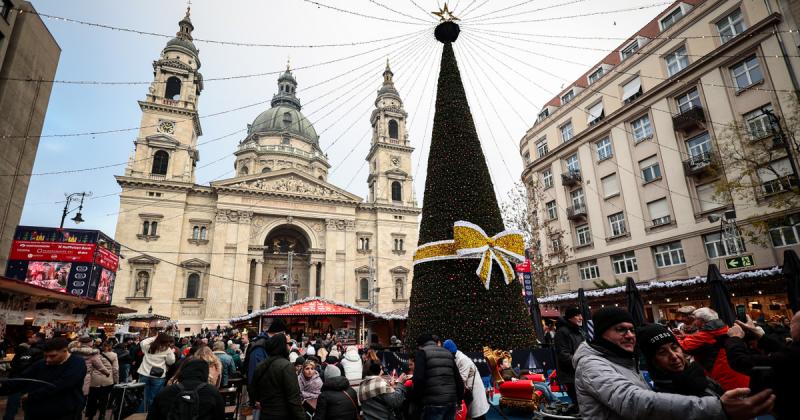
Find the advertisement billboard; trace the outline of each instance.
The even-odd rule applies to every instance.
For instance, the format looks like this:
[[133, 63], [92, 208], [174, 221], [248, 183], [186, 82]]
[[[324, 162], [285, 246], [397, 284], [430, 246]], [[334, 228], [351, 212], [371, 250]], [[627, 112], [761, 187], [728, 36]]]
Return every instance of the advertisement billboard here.
[[10, 278], [64, 293], [109, 302], [119, 263], [120, 245], [103, 233], [95, 230], [61, 229], [44, 227], [18, 226], [12, 243], [5, 275]]

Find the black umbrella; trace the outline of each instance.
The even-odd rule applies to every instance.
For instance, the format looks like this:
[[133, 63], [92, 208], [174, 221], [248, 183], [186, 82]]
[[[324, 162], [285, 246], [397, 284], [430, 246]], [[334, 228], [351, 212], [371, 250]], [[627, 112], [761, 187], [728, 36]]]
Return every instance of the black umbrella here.
[[736, 318], [732, 303], [730, 299], [730, 294], [724, 282], [721, 274], [718, 268], [715, 264], [710, 264], [708, 268], [707, 281], [710, 286], [711, 306], [718, 314], [720, 319], [731, 327], [735, 323]]
[[635, 326], [638, 327], [646, 323], [644, 311], [644, 304], [637, 287], [632, 277], [626, 277], [626, 285], [627, 307], [629, 312], [632, 316]]
[[591, 312], [586, 298], [585, 293], [583, 288], [578, 288], [578, 305], [580, 309], [583, 319], [583, 328], [584, 334], [590, 341], [593, 337], [594, 333], [593, 324], [591, 320]]
[[782, 272], [787, 284], [788, 304], [792, 311], [793, 314], [800, 310], [800, 259], [794, 250], [785, 250], [782, 271]]
[[534, 329], [536, 336], [540, 342], [544, 342], [544, 336], [545, 336], [543, 327], [541, 311], [535, 292], [532, 296], [532, 299], [530, 309], [531, 318], [533, 323]]

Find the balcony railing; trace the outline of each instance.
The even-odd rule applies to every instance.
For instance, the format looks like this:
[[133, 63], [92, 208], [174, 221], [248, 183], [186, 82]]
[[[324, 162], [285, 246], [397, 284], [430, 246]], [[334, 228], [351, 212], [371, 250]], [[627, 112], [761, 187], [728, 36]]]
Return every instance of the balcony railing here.
[[651, 228], [655, 228], [671, 224], [672, 220], [670, 215], [669, 215], [657, 218], [651, 220], [650, 226]]
[[587, 214], [587, 209], [585, 203], [580, 205], [572, 206], [567, 208], [567, 215], [568, 219], [573, 220], [580, 220], [586, 218]]
[[574, 170], [570, 170], [565, 173], [561, 174], [562, 181], [562, 185], [567, 186], [574, 186], [580, 183], [582, 179], [580, 171]]
[[705, 152], [691, 156], [687, 159], [683, 161], [684, 170], [687, 176], [703, 175], [713, 170], [717, 164], [717, 158], [715, 154], [711, 152]]
[[703, 108], [699, 106], [695, 106], [677, 115], [673, 116], [673, 125], [675, 130], [685, 132], [690, 131], [691, 129], [704, 126], [706, 121]]

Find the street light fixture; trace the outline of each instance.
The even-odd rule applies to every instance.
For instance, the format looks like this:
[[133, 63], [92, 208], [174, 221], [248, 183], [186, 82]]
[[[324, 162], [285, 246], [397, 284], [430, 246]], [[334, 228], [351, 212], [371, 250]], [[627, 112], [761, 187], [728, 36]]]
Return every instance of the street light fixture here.
[[[58, 228], [62, 229], [67, 215], [73, 211], [77, 210], [76, 215], [72, 218], [70, 220], [77, 224], [81, 223], [85, 221], [82, 217], [82, 208], [85, 197], [89, 197], [93, 194], [90, 192], [80, 192], [78, 193], [73, 193], [66, 195], [65, 205], [63, 210], [60, 224]], [[79, 202], [79, 206], [70, 210], [69, 205], [73, 202]]]

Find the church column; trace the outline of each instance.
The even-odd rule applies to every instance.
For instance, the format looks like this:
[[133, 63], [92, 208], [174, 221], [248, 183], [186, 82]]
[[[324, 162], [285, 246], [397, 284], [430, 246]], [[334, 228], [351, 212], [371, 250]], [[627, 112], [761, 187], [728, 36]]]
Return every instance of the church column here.
[[208, 325], [215, 324], [225, 317], [230, 297], [226, 292], [230, 290], [230, 280], [227, 280], [225, 274], [225, 248], [228, 225], [228, 211], [223, 209], [218, 209], [216, 215], [215, 224], [213, 230], [211, 263], [209, 268], [208, 285], [208, 291], [206, 295], [205, 315], [204, 324]]
[[261, 299], [264, 287], [263, 274], [263, 267], [264, 263], [263, 259], [255, 259], [255, 275], [251, 286], [252, 306], [253, 310], [257, 310], [261, 308], [262, 301]]
[[234, 259], [234, 282], [231, 295], [230, 316], [240, 316], [246, 314], [249, 291], [250, 275], [249, 271], [250, 267], [248, 256], [249, 250], [249, 243], [250, 225], [252, 212], [246, 211], [236, 211], [237, 217], [236, 252]]

